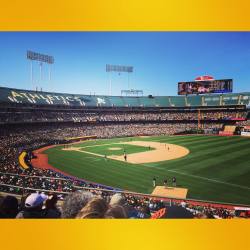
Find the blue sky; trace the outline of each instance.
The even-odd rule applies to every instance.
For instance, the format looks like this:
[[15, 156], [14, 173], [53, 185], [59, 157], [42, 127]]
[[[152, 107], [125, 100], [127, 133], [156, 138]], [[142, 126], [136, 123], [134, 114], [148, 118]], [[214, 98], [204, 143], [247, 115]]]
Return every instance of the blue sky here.
[[[53, 55], [55, 59], [55, 63], [52, 68], [52, 79], [48, 82], [48, 67], [44, 64], [43, 73], [43, 80], [39, 80], [39, 65], [34, 63], [34, 86], [42, 87], [46, 91], [86, 94], [92, 93], [99, 94], [109, 94], [109, 78], [105, 70], [105, 64], [134, 65], [134, 71], [130, 76], [130, 88], [145, 90], [143, 94], [164, 95], [177, 95], [177, 81], [189, 81], [200, 75], [208, 74], [213, 76], [217, 79], [234, 78], [234, 92], [250, 91], [250, 33], [246, 32], [0, 32], [0, 86], [28, 89], [32, 88], [30, 77], [30, 62], [26, 60], [26, 50], [31, 50], [42, 53]], [[128, 89], [128, 78], [126, 73], [118, 74], [112, 72], [112, 95], [119, 95], [121, 89]]]

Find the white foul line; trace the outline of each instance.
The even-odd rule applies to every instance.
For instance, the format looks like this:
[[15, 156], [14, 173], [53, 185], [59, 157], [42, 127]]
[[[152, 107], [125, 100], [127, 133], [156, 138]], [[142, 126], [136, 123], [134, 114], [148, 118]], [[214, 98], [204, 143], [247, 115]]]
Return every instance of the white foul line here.
[[209, 181], [216, 182], [222, 184], [233, 186], [244, 189], [246, 189], [250, 190], [250, 187], [240, 185], [226, 182], [221, 181], [217, 180], [204, 177], [190, 174], [185, 174], [187, 173], [180, 172], [173, 170], [167, 170], [167, 171], [176, 173], [182, 175], [188, 176], [201, 179]]

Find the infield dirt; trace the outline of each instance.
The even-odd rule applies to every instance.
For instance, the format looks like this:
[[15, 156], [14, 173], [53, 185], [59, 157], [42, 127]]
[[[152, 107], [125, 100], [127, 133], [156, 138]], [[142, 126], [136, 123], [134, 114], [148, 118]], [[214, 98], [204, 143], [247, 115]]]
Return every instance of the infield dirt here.
[[[129, 142], [123, 142], [119, 144], [124, 144], [140, 146], [147, 147], [153, 149], [153, 150], [142, 152], [136, 153], [132, 153], [127, 155], [127, 162], [130, 163], [137, 164], [150, 163], [164, 161], [171, 160], [183, 157], [189, 154], [189, 150], [186, 148], [178, 145], [165, 143], [156, 142], [144, 141], [133, 141]], [[74, 151], [82, 152], [101, 157], [105, 157], [102, 155], [82, 150], [85, 148], [69, 147], [71, 148], [66, 148], [61, 150]], [[124, 155], [111, 155], [106, 158], [122, 161], [124, 161]], [[118, 144], [120, 143], [115, 143]]]
[[[189, 152], [190, 151], [186, 148], [178, 145], [173, 144], [169, 144], [157, 142], [143, 141], [134, 141], [130, 142], [123, 143], [126, 144], [141, 146], [153, 148], [154, 150], [147, 151], [143, 152], [128, 154], [127, 157], [127, 162], [136, 164], [149, 163], [162, 161], [171, 160], [182, 157], [186, 156]], [[109, 158], [118, 160], [123, 161], [124, 161], [124, 157], [123, 155], [121, 156], [110, 156]]]

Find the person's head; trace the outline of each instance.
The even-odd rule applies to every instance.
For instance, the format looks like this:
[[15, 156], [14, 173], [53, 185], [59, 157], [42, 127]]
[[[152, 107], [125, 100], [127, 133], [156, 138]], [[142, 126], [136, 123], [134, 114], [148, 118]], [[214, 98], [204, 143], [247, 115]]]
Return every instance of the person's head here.
[[52, 209], [56, 208], [56, 203], [57, 205], [58, 198], [56, 194], [51, 194], [53, 195], [48, 195], [48, 197], [45, 203], [46, 210], [47, 209]]
[[110, 218], [108, 219], [117, 218], [128, 218], [128, 211], [123, 206], [117, 205], [112, 205], [114, 206], [110, 206], [110, 207], [105, 214], [105, 218]]
[[123, 206], [125, 203], [125, 199], [121, 193], [117, 193], [112, 196], [109, 204], [110, 206], [119, 205]]
[[4, 218], [15, 218], [18, 212], [18, 201], [16, 197], [7, 195], [3, 198], [0, 203], [0, 216]]
[[105, 200], [101, 198], [97, 197], [95, 197], [89, 201], [81, 210], [76, 217], [77, 218], [103, 218], [105, 213], [107, 210], [108, 206]]
[[81, 191], [78, 191], [71, 193], [66, 197], [62, 206], [62, 218], [75, 218], [75, 217], [84, 206], [88, 203], [91, 198], [93, 198], [93, 194], [89, 192]]
[[30, 211], [32, 211], [41, 210], [43, 206], [44, 201], [47, 199], [47, 196], [43, 194], [35, 193], [30, 194], [26, 199], [25, 202], [25, 210]]

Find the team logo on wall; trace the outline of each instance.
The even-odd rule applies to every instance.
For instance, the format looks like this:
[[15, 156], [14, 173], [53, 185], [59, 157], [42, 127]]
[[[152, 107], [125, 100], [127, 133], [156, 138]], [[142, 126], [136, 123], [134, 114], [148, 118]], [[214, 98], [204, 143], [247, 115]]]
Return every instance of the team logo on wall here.
[[97, 101], [97, 105], [105, 104], [106, 103], [104, 99], [103, 98], [99, 98], [98, 96]]

